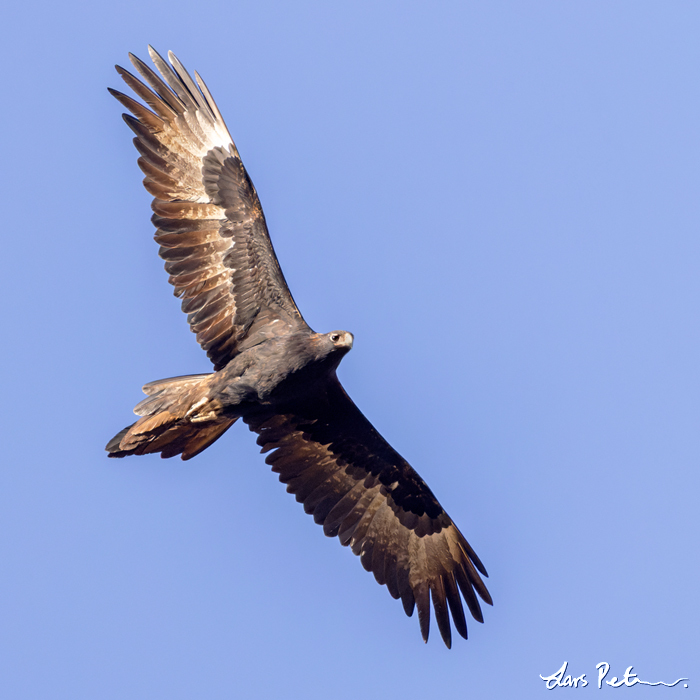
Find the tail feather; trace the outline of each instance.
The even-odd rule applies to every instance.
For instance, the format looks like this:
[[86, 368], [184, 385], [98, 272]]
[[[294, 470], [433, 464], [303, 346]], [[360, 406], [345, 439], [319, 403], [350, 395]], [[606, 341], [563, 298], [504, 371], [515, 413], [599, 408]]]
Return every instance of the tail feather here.
[[135, 415], [146, 416], [169, 408], [175, 404], [188, 401], [193, 390], [199, 389], [212, 374], [199, 374], [182, 376], [154, 381], [146, 384], [142, 387], [142, 391], [147, 395], [134, 409]]
[[149, 396], [157, 392], [160, 392], [169, 387], [176, 385], [181, 388], [201, 383], [202, 381], [211, 377], [211, 373], [199, 374], [177, 376], [153, 381], [146, 384], [142, 387], [142, 391]]
[[[114, 436], [107, 444], [105, 449], [110, 453], [117, 451], [122, 440], [129, 431], [135, 424], [135, 423], [128, 426]], [[112, 456], [111, 454], [108, 456]]]
[[211, 374], [169, 378], [149, 383], [142, 388], [148, 396], [135, 407], [134, 412], [142, 418], [121, 431], [105, 446], [109, 457], [120, 457], [160, 452], [164, 458], [181, 454], [183, 461], [194, 457], [218, 439], [238, 419], [222, 415], [220, 404], [208, 397]]

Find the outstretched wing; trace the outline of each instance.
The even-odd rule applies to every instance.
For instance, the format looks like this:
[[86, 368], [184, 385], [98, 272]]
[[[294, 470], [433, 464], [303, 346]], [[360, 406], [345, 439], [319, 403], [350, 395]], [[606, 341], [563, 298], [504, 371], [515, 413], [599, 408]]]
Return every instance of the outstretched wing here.
[[149, 52], [160, 76], [130, 53], [131, 61], [150, 88], [118, 65], [117, 70], [127, 84], [150, 108], [115, 90], [109, 90], [134, 116], [125, 114], [123, 118], [136, 135], [134, 142], [140, 156], [137, 163], [145, 174], [144, 185], [153, 196], [153, 222], [157, 228], [155, 237], [176, 295], [183, 298], [182, 309], [188, 316], [188, 323], [217, 369], [224, 367], [242, 345], [253, 345], [263, 338], [306, 325], [289, 292], [271, 243], [259, 199], [218, 109], [200, 76], [195, 72], [196, 84], [173, 54], [169, 52], [170, 66], [149, 46]]
[[416, 606], [424, 641], [428, 639], [431, 596], [438, 626], [446, 646], [451, 647], [450, 610], [455, 627], [461, 636], [468, 638], [460, 591], [473, 617], [481, 623], [483, 619], [476, 593], [489, 605], [493, 602], [478, 572], [488, 576], [478, 557], [422, 479], [400, 455], [386, 442], [350, 399], [335, 376], [322, 391], [307, 400], [244, 418], [250, 429], [259, 434], [257, 441], [263, 452], [275, 450], [265, 458], [287, 488], [323, 528], [326, 536], [336, 536], [359, 557], [365, 569], [372, 572], [380, 585], [386, 585], [391, 595], [402, 600], [406, 614], [411, 616]]

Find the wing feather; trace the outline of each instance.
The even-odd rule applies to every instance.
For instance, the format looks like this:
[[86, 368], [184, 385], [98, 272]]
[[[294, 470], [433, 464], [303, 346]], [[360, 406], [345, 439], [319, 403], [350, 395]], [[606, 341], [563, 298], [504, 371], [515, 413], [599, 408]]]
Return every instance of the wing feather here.
[[358, 556], [364, 568], [373, 573], [378, 583], [386, 586], [393, 597], [401, 600], [406, 614], [411, 616], [417, 606], [421, 632], [426, 642], [429, 634], [431, 601], [438, 627], [446, 646], [451, 646], [451, 618], [457, 633], [466, 639], [467, 629], [462, 598], [475, 620], [484, 621], [477, 594], [489, 605], [493, 602], [479, 574], [487, 574], [477, 556], [419, 475], [384, 440], [350, 400], [334, 376], [325, 388], [307, 400], [280, 407], [276, 414], [267, 408], [243, 418], [252, 430], [258, 433], [258, 443], [268, 455], [266, 460], [287, 488], [323, 528], [327, 536], [336, 536]]
[[175, 295], [183, 298], [182, 307], [192, 331], [218, 371], [228, 363], [244, 343], [255, 344], [259, 338], [307, 327], [288, 289], [271, 243], [259, 199], [221, 115], [206, 85], [196, 73], [194, 81], [173, 53], [168, 53], [169, 63], [149, 46], [149, 53], [157, 71], [130, 53], [131, 61], [142, 81], [120, 66], [116, 69], [127, 85], [144, 104], [116, 90], [109, 91], [130, 113], [123, 117], [135, 136], [134, 143], [140, 155], [138, 163], [145, 176], [144, 185], [153, 198], [155, 234]]
[[448, 572], [443, 577], [445, 593], [455, 627], [460, 635], [466, 639], [468, 635], [467, 632], [467, 626], [461, 599], [459, 593], [453, 572]]

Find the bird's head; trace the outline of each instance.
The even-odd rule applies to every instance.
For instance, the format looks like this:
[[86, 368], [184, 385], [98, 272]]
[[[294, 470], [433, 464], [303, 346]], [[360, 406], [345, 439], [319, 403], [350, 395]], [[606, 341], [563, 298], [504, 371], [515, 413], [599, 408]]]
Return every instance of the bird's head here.
[[340, 330], [336, 330], [326, 334], [326, 336], [332, 345], [334, 349], [341, 350], [345, 352], [349, 351], [352, 347], [354, 338], [350, 332]]
[[352, 347], [353, 343], [353, 335], [346, 331], [337, 330], [325, 334], [317, 333], [313, 334], [310, 339], [311, 343], [310, 348], [314, 361], [323, 363], [332, 369], [336, 369], [342, 359]]

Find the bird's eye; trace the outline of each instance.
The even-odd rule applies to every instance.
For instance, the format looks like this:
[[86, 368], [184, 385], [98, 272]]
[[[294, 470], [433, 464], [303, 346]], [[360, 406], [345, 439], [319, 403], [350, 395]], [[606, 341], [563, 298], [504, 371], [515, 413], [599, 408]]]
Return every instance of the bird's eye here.
[[340, 334], [336, 333], [332, 333], [334, 334], [331, 334], [330, 338], [333, 342], [337, 342], [340, 338]]

